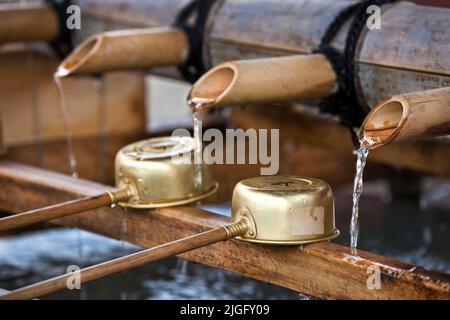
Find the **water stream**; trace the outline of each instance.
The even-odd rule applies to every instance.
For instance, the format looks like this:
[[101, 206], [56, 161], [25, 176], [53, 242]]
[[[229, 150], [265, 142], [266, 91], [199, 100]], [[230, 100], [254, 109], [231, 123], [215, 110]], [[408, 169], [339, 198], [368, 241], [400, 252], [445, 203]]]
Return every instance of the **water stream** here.
[[357, 247], [359, 231], [359, 202], [363, 189], [363, 175], [364, 169], [369, 151], [366, 144], [362, 141], [361, 141], [359, 150], [357, 152], [356, 175], [355, 174], [353, 193], [353, 199], [352, 214], [350, 228], [350, 237], [351, 241], [350, 245], [353, 249]]
[[77, 163], [76, 157], [74, 151], [72, 133], [70, 129], [69, 121], [69, 117], [66, 98], [64, 92], [62, 84], [61, 79], [62, 78], [57, 71], [54, 75], [54, 81], [56, 85], [60, 101], [60, 109], [62, 114], [67, 144], [70, 172], [74, 178], [78, 178]]
[[201, 134], [202, 130], [202, 125], [201, 121], [198, 117], [197, 105], [192, 115], [193, 120], [194, 142], [194, 153], [195, 175], [195, 188], [197, 192], [201, 193], [202, 181], [202, 138]]

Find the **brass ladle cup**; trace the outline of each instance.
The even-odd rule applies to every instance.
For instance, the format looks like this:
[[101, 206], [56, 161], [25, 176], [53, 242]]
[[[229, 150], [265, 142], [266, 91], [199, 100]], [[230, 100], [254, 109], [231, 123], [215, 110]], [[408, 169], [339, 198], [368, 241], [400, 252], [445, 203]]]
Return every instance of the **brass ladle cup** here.
[[[98, 195], [70, 201], [14, 215], [0, 219], [0, 231], [23, 227], [40, 222], [62, 217], [85, 211], [115, 204], [125, 207], [145, 209], [181, 205], [195, 202], [209, 196], [218, 190], [218, 184], [212, 180], [210, 169], [207, 165], [193, 165], [194, 142], [192, 137], [158, 137], [134, 143], [121, 149], [116, 156], [115, 165], [116, 190]], [[196, 185], [196, 174], [201, 174], [202, 181], [201, 185]]]

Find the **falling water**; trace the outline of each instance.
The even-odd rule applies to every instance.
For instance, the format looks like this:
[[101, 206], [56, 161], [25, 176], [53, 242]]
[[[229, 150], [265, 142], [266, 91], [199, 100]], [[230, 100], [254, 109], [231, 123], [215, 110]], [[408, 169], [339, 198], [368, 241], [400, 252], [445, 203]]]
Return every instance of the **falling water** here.
[[192, 115], [193, 120], [194, 140], [194, 153], [195, 175], [195, 188], [197, 191], [201, 191], [202, 181], [202, 165], [201, 167], [202, 159], [202, 139], [201, 134], [202, 128], [202, 124], [198, 117], [197, 104]]
[[194, 154], [195, 174], [195, 186], [198, 191], [202, 190], [201, 189], [202, 183], [202, 137], [202, 123], [198, 116], [198, 111], [208, 105], [215, 101], [214, 99], [208, 98], [200, 98], [194, 97], [187, 100], [187, 105], [193, 109], [193, 113], [192, 117], [193, 119], [194, 141]]
[[351, 222], [350, 228], [351, 246], [352, 248], [356, 248], [357, 246], [359, 231], [359, 202], [363, 189], [363, 175], [364, 169], [369, 151], [369, 145], [368, 141], [363, 138], [360, 142], [360, 147], [357, 152], [357, 156], [356, 173], [354, 181], [353, 198], [353, 202]]
[[63, 118], [63, 120], [65, 131], [68, 150], [69, 163], [71, 175], [75, 178], [78, 178], [77, 163], [74, 151], [72, 135], [69, 124], [69, 118], [66, 99], [63, 89], [61, 80], [61, 76], [57, 71], [54, 76], [54, 81], [56, 85], [58, 93], [60, 100], [60, 107]]

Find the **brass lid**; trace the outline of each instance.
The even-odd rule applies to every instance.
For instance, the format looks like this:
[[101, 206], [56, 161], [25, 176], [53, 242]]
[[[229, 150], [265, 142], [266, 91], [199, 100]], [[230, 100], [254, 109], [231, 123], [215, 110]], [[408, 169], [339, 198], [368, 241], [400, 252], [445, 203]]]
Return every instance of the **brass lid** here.
[[328, 240], [338, 236], [339, 232], [335, 227], [333, 195], [330, 186], [320, 179], [291, 176], [262, 176], [243, 180], [236, 185], [233, 193], [232, 206], [232, 221], [236, 222], [242, 217], [247, 217], [252, 226], [244, 236], [238, 237], [242, 240], [259, 243], [278, 244], [301, 244]]
[[[158, 137], [133, 143], [121, 149], [116, 156], [115, 165], [116, 189], [132, 188], [134, 196], [128, 202], [119, 204], [124, 207], [145, 208], [153, 208], [188, 204], [202, 199], [217, 191], [218, 185], [213, 181], [209, 166], [203, 164], [197, 165], [193, 164], [194, 140], [190, 137]], [[181, 161], [180, 155], [184, 155], [189, 164]]]

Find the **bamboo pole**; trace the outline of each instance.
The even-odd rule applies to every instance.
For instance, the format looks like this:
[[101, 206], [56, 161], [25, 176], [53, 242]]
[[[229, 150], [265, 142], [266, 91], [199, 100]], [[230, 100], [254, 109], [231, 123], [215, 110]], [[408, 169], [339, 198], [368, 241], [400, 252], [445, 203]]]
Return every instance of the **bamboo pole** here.
[[[148, 263], [152, 262], [183, 253], [215, 243], [229, 239], [244, 233], [247, 229], [247, 225], [241, 221], [174, 241], [152, 248], [102, 263], [80, 270], [79, 273], [81, 283], [85, 283], [117, 273], [123, 271], [138, 267]], [[21, 300], [37, 298], [67, 288], [67, 282], [74, 274], [65, 274], [60, 276], [34, 284], [15, 290], [0, 297], [0, 300]]]
[[194, 84], [188, 98], [192, 106], [200, 104], [205, 107], [231, 106], [253, 104], [261, 104], [279, 101], [286, 101], [303, 98], [320, 98], [330, 95], [336, 83], [336, 74], [325, 56], [320, 54], [301, 55], [273, 58], [233, 61], [220, 64], [209, 71]]
[[436, 89], [396, 95], [381, 103], [374, 107], [366, 117], [360, 129], [360, 137], [367, 143], [369, 148], [373, 149], [388, 143], [405, 140], [450, 135], [450, 87]]
[[50, 6], [37, 4], [9, 4], [0, 4], [0, 44], [4, 43], [13, 42], [40, 41], [49, 41], [54, 40], [58, 36], [59, 30], [58, 16]]
[[166, 28], [154, 28], [104, 32], [92, 36], [77, 47], [61, 64], [58, 68], [56, 75], [60, 77], [76, 74], [88, 74], [119, 70], [144, 69], [158, 66], [173, 65], [181, 65], [188, 56], [189, 45], [187, 37], [181, 29], [168, 27]]
[[0, 219], [0, 232], [2, 231], [24, 227], [41, 222], [50, 220], [86, 211], [112, 205], [113, 204], [130, 199], [132, 195], [128, 190], [117, 190], [119, 191], [108, 192], [98, 195], [75, 200], [62, 203], [14, 215]]
[[[450, 83], [450, 48], [448, 38], [450, 28], [449, 9], [418, 5], [404, 0], [394, 4], [385, 5], [381, 7], [382, 28], [373, 30], [365, 29], [359, 40], [355, 59], [356, 85], [359, 102], [369, 107], [380, 102], [380, 91], [386, 97], [401, 93], [435, 88]], [[220, 1], [208, 20], [205, 37], [204, 59], [209, 68], [227, 61], [261, 58], [286, 55], [309, 54], [316, 49], [326, 29], [340, 12], [357, 0], [323, 0], [319, 1], [303, 0], [227, 0]], [[130, 0], [121, 0], [105, 3], [100, 9], [96, 0], [85, 0], [81, 5], [85, 18], [85, 26], [82, 33], [76, 32], [82, 38], [94, 33], [106, 20], [111, 28], [133, 26], [137, 15], [139, 20], [154, 26], [171, 24], [178, 11], [189, 0], [153, 1], [138, 2]], [[331, 45], [341, 53], [345, 45], [345, 37], [350, 24], [346, 24], [338, 33]], [[165, 68], [157, 72], [174, 78], [174, 70]]]

